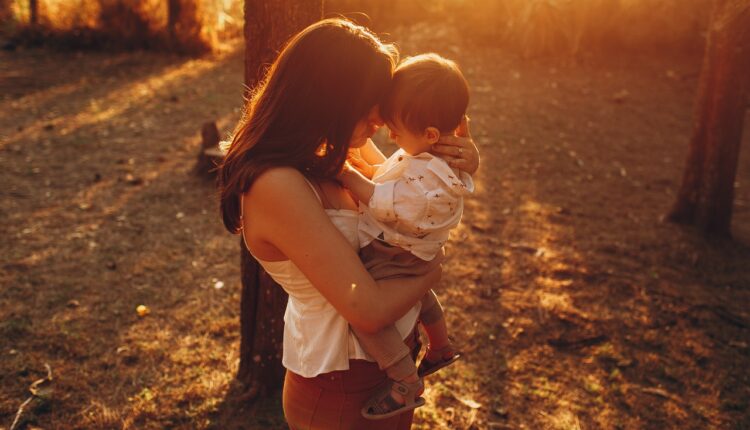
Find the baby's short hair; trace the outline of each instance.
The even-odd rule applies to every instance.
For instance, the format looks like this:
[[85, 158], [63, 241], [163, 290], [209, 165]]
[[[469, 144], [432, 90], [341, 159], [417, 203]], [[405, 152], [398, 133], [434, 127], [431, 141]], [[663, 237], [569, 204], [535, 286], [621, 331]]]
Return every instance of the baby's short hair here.
[[456, 63], [433, 53], [427, 53], [404, 59], [396, 68], [391, 89], [381, 108], [381, 114], [386, 121], [400, 123], [413, 133], [422, 133], [427, 127], [435, 127], [443, 133], [451, 132], [457, 128], [466, 112], [469, 100], [468, 84]]

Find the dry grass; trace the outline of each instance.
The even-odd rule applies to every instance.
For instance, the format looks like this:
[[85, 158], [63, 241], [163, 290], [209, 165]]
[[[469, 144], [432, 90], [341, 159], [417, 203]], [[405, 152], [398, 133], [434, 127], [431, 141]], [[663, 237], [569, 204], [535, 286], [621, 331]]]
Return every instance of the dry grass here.
[[[237, 55], [189, 61], [154, 54], [78, 55], [72, 63], [67, 56], [44, 51], [20, 57], [5, 54], [18, 78], [3, 94], [3, 111], [17, 113], [2, 119], [3, 182], [13, 192], [2, 195], [3, 233], [10, 239], [2, 245], [0, 324], [2, 383], [0, 424], [5, 425], [46, 362], [55, 373], [54, 394], [23, 415], [29, 426], [51, 418], [58, 428], [147, 429], [204, 427], [224, 397], [236, 370], [238, 343], [236, 260], [237, 243], [223, 231], [216, 214], [214, 187], [190, 175], [198, 139], [198, 124], [214, 118], [225, 129], [236, 117], [242, 94], [242, 59]], [[143, 303], [152, 313], [140, 319], [135, 308]], [[25, 80], [43, 70], [54, 70], [58, 73]], [[226, 281], [226, 287], [217, 290], [215, 279]], [[18, 155], [21, 159], [11, 167], [5, 164]]]

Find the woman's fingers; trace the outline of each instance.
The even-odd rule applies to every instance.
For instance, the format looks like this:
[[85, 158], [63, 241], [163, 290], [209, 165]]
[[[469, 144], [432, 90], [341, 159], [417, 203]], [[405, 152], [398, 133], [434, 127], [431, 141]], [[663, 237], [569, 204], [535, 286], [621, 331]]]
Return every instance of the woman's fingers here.
[[[450, 166], [473, 173], [478, 166], [478, 161], [475, 153], [469, 147], [465, 147], [461, 145], [453, 145], [453, 143], [447, 144], [435, 144], [431, 152], [447, 161]], [[465, 141], [469, 139], [466, 138], [459, 138]]]
[[449, 166], [460, 169], [461, 170], [465, 170], [462, 168], [467, 166], [467, 160], [461, 158], [449, 156], [450, 155], [446, 155], [441, 157], [442, 158], [449, 164]]
[[445, 145], [454, 146], [464, 146], [468, 137], [452, 136], [441, 136], [438, 142], [435, 146]]
[[452, 136], [441, 136], [437, 144], [433, 145], [431, 152], [439, 156], [447, 161], [451, 167], [454, 167], [472, 174], [476, 172], [479, 166], [479, 155], [478, 150], [473, 140], [470, 135], [469, 124], [469, 118], [465, 115], [456, 131], [456, 135]]
[[439, 143], [434, 145], [431, 152], [440, 153], [438, 154], [457, 157], [461, 156], [464, 152], [463, 146], [461, 145], [445, 144]]

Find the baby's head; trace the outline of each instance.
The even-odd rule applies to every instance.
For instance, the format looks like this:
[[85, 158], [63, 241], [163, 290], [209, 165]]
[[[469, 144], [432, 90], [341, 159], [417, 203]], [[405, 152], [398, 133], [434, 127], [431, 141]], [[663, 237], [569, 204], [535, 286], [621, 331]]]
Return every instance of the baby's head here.
[[391, 131], [391, 138], [409, 154], [416, 155], [430, 150], [431, 146], [437, 142], [441, 135], [451, 135], [459, 125], [467, 109], [469, 98], [468, 84], [457, 65], [452, 61], [433, 53], [429, 53], [407, 58], [399, 64], [395, 71], [391, 90], [386, 100], [381, 106], [381, 114]]

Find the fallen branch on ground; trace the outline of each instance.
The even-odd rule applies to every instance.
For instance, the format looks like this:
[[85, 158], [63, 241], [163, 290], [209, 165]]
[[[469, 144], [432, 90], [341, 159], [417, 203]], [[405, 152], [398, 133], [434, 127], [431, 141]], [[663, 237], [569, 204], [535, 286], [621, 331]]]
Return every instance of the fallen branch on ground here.
[[39, 379], [35, 381], [30, 385], [29, 390], [32, 395], [21, 404], [9, 429], [10, 430], [14, 430], [20, 421], [20, 419], [27, 405], [35, 398], [43, 398], [48, 397], [50, 390], [49, 385], [52, 380], [52, 373], [50, 365], [46, 363], [44, 365], [47, 371], [47, 377]]

